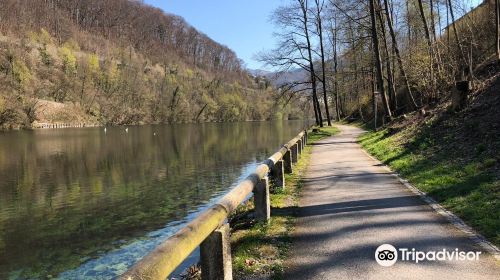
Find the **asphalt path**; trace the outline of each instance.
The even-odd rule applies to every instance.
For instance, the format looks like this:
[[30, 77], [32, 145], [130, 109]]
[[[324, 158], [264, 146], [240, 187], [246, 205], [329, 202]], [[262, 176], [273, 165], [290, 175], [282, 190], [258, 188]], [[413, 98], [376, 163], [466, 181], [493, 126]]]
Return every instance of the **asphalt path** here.
[[[292, 245], [285, 279], [492, 279], [500, 279], [500, 262], [464, 233], [439, 214], [418, 196], [409, 190], [378, 161], [373, 159], [366, 154], [355, 140], [363, 131], [356, 127], [340, 126], [341, 134], [324, 139], [314, 144], [310, 164], [304, 178], [305, 182], [297, 213], [298, 217], [295, 230], [292, 235]], [[403, 261], [401, 249], [414, 250], [426, 253], [447, 250], [448, 255], [458, 251], [471, 252], [480, 252], [478, 260], [473, 260], [411, 261]], [[391, 266], [381, 266], [375, 259], [376, 249], [383, 244], [390, 244], [394, 246], [398, 254], [397, 262]]]

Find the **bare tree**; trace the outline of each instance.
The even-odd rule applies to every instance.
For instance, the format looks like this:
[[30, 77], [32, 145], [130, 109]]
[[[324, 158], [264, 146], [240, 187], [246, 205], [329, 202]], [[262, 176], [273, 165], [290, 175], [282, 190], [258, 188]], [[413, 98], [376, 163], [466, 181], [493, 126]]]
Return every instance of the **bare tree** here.
[[495, 15], [496, 27], [495, 31], [496, 37], [496, 52], [497, 58], [500, 62], [500, 4], [500, 0], [495, 0]]
[[460, 41], [460, 37], [459, 37], [456, 25], [453, 7], [451, 1], [452, 0], [448, 0], [448, 7], [450, 14], [452, 22], [452, 27], [455, 39], [455, 41], [459, 50], [459, 56], [461, 59], [461, 63], [463, 63], [461, 68], [463, 69], [467, 69], [470, 67], [467, 67], [468, 63], [463, 50], [462, 44]]
[[371, 27], [372, 41], [375, 58], [376, 75], [378, 90], [381, 94], [385, 112], [388, 119], [391, 120], [392, 118], [392, 113], [388, 103], [387, 96], [384, 90], [384, 83], [383, 79], [381, 58], [380, 51], [378, 34], [377, 27], [375, 8], [375, 0], [369, 0], [369, 6], [371, 22]]
[[317, 107], [319, 125], [323, 128], [323, 122], [321, 110], [317, 96], [317, 90], [316, 77], [313, 58], [312, 53], [312, 46], [308, 23], [308, 0], [297, 0], [299, 4], [300, 9], [302, 13], [301, 21], [303, 25], [303, 30], [305, 38], [307, 45], [307, 53], [309, 65], [309, 71], [311, 79], [312, 91], [313, 99], [315, 99], [315, 103]]
[[331, 29], [331, 40], [333, 52], [333, 76], [334, 82], [333, 80], [334, 95], [336, 110], [337, 120], [340, 121], [341, 117], [340, 101], [338, 88], [338, 54], [337, 49], [338, 43], [337, 17], [336, 14], [334, 14], [333, 19], [333, 23]]
[[307, 0], [297, 0], [287, 6], [283, 6], [277, 9], [273, 14], [273, 20], [275, 25], [279, 27], [280, 32], [274, 34], [279, 40], [276, 48], [270, 51], [259, 54], [258, 59], [268, 65], [279, 69], [282, 73], [297, 67], [307, 72], [309, 76], [309, 80], [304, 82], [293, 82], [283, 86], [282, 95], [288, 93], [291, 95], [306, 92], [311, 92], [311, 97], [315, 114], [316, 124], [322, 127], [323, 123], [321, 109], [317, 95], [317, 77], [314, 65], [313, 49], [310, 32], [309, 13], [308, 4]]
[[433, 53], [432, 41], [431, 40], [429, 28], [425, 14], [422, 2], [422, 0], [417, 0], [420, 14], [424, 28], [426, 41], [427, 43], [429, 55], [429, 71], [431, 83], [431, 94], [434, 94], [435, 88], [434, 70], [433, 61], [434, 54]]
[[384, 5], [388, 27], [391, 38], [392, 43], [396, 56], [399, 67], [400, 73], [404, 81], [407, 93], [413, 107], [416, 108], [418, 107], [412, 93], [411, 87], [409, 83], [407, 75], [405, 70], [400, 52], [398, 45], [396, 36], [394, 30], [392, 20], [392, 18], [389, 12], [389, 9], [388, 0], [384, 0]]
[[319, 38], [320, 52], [321, 63], [322, 75], [321, 82], [322, 84], [323, 96], [328, 126], [331, 126], [331, 120], [328, 103], [326, 83], [325, 58], [324, 44], [323, 35], [322, 12], [325, 4], [323, 0], [315, 0], [316, 8], [316, 12], [315, 16], [317, 33]]

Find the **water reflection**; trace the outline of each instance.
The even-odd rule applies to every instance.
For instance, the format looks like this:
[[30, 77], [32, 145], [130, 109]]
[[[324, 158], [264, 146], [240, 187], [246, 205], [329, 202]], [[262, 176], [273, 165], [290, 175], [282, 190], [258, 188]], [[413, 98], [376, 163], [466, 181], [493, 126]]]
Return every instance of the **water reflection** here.
[[100, 128], [45, 130], [0, 133], [0, 278], [11, 277], [32, 278], [56, 276], [65, 271], [67, 275], [82, 265], [113, 254], [117, 248], [129, 252], [114, 255], [113, 264], [101, 268], [103, 275], [112, 275], [131, 263], [138, 255], [146, 253], [155, 243], [162, 240], [191, 215], [202, 209], [213, 199], [228, 189], [249, 167], [268, 156], [297, 133], [302, 126], [302, 122], [267, 122], [261, 123], [207, 124], [129, 127], [128, 133], [122, 127], [108, 128], [106, 132]]

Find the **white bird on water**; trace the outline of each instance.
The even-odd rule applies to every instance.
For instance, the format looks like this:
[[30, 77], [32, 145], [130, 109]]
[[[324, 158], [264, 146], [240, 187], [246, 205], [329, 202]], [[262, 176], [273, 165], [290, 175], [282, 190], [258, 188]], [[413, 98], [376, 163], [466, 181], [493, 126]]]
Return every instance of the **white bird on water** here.
[[107, 132], [107, 128], [105, 126], [104, 130], [105, 134]]
[[125, 132], [128, 133], [128, 128], [129, 127], [125, 128]]
[[154, 136], [156, 136], [156, 132], [154, 132]]

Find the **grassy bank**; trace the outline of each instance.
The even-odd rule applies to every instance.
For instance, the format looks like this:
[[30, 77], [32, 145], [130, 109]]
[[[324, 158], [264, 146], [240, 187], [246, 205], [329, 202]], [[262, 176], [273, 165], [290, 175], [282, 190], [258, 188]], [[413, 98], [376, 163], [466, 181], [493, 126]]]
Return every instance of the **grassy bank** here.
[[[284, 261], [287, 256], [291, 241], [290, 234], [292, 232], [294, 223], [294, 215], [293, 208], [298, 205], [298, 200], [302, 184], [302, 178], [310, 159], [311, 146], [306, 146], [298, 162], [294, 167], [293, 174], [285, 174], [285, 190], [272, 189], [271, 199], [272, 215], [271, 219], [269, 223], [256, 223], [247, 217], [251, 214], [253, 206], [251, 201], [245, 205], [241, 207], [233, 217], [231, 225], [234, 230], [231, 237], [234, 275], [236, 279], [252, 279], [256, 277], [260, 278], [262, 277], [272, 279], [282, 279], [285, 268]], [[325, 127], [316, 132], [309, 134], [308, 145], [321, 139], [332, 135], [338, 132], [338, 129], [331, 127]], [[273, 213], [279, 213], [279, 215], [273, 215]]]
[[[500, 182], [498, 174], [498, 157], [497, 153], [498, 139], [491, 142], [486, 138], [479, 138], [478, 144], [468, 140], [454, 129], [455, 116], [444, 115], [440, 117], [433, 117], [421, 123], [400, 129], [390, 128], [376, 132], [368, 132], [360, 138], [361, 145], [370, 153], [388, 165], [407, 179], [415, 186], [435, 199], [442, 205], [456, 214], [495, 244], [500, 246]], [[466, 122], [457, 125], [470, 125]]]

